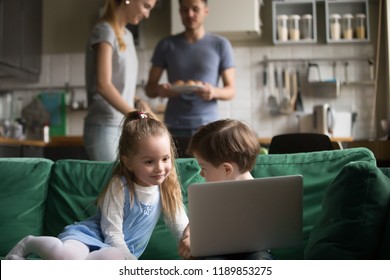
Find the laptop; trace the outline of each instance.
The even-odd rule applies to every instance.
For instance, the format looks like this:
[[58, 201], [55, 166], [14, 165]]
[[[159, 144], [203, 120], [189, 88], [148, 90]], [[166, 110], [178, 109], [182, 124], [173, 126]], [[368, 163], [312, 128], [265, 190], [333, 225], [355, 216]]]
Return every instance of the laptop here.
[[277, 248], [300, 246], [302, 242], [302, 215], [303, 179], [301, 175], [288, 175], [247, 180], [200, 183], [193, 184], [188, 187], [188, 209], [189, 213], [191, 254], [195, 257], [200, 257], [238, 253], [246, 253]]

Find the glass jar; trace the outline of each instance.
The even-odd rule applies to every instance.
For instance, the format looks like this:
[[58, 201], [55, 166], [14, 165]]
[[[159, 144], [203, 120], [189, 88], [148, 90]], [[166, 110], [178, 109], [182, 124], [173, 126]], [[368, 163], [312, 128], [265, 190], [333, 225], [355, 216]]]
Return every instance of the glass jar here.
[[359, 39], [365, 39], [366, 37], [366, 15], [364, 14], [356, 14], [355, 17], [355, 30], [356, 38]]
[[306, 14], [302, 16], [301, 21], [301, 38], [304, 40], [309, 40], [313, 39], [313, 35], [312, 26], [313, 26], [312, 19], [312, 15], [310, 14]]
[[340, 24], [341, 16], [338, 14], [332, 14], [329, 16], [330, 24], [330, 39], [335, 40], [340, 40], [341, 34], [341, 22]]
[[279, 41], [287, 41], [288, 39], [288, 25], [287, 27], [288, 16], [286, 15], [278, 15], [277, 18], [277, 36]]
[[342, 18], [342, 29], [343, 39], [348, 40], [354, 39], [353, 38], [353, 25], [352, 27], [353, 15], [351, 14], [344, 14]]
[[295, 15], [289, 15], [289, 37], [291, 41], [296, 41], [300, 40], [300, 21], [301, 17], [298, 15], [293, 14]]

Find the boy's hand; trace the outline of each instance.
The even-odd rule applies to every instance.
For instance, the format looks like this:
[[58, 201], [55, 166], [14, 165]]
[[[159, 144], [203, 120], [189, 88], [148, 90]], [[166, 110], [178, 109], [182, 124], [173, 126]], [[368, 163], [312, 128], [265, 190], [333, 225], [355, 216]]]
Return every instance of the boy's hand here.
[[179, 255], [184, 259], [195, 259], [191, 256], [190, 247], [190, 232], [189, 225], [187, 225], [187, 226], [183, 232], [182, 238], [180, 239], [179, 244]]

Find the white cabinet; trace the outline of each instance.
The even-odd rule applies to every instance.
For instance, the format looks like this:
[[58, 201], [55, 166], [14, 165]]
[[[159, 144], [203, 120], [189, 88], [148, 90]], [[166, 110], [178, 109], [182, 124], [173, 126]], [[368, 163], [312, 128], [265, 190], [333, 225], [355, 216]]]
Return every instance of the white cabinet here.
[[[246, 0], [242, 1], [232, 0], [214, 0], [208, 1], [209, 13], [205, 22], [205, 27], [206, 31], [211, 32], [225, 36], [230, 39], [239, 39], [251, 37], [259, 37], [261, 33], [260, 8], [260, 0]], [[179, 0], [171, 0], [171, 34], [175, 34], [184, 31], [179, 12]]]

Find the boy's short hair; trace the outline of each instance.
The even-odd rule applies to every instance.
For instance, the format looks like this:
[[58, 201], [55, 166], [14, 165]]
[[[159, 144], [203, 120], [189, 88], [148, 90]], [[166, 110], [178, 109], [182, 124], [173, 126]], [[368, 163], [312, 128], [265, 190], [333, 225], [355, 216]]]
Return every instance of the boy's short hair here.
[[[207, 6], [208, 1], [209, 0], [202, 0]], [[179, 4], [181, 4], [182, 0], [179, 0]]]
[[220, 166], [223, 162], [233, 162], [238, 165], [241, 173], [252, 170], [256, 162], [256, 159], [260, 149], [260, 144], [256, 133], [247, 125], [241, 121], [230, 119], [222, 119], [200, 127], [195, 134], [191, 138], [187, 152], [191, 155], [195, 153], [211, 164], [216, 167]]

